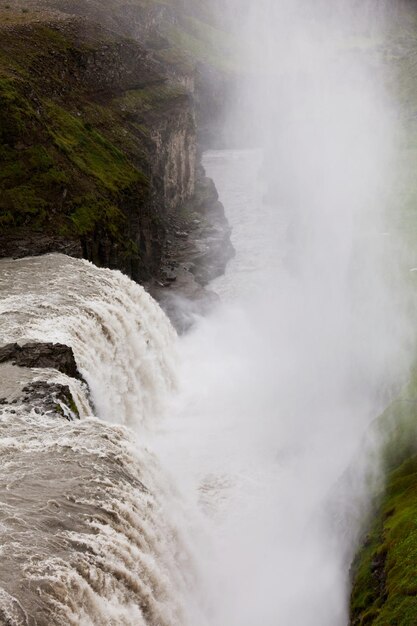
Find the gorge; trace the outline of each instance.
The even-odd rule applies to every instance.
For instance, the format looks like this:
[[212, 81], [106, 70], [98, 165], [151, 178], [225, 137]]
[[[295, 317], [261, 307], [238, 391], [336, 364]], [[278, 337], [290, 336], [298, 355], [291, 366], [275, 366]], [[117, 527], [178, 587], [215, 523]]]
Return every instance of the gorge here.
[[415, 625], [417, 616], [414, 586], [415, 486], [415, 198], [413, 190], [415, 147], [417, 16], [413, 2], [310, 2], [289, 0], [206, 4], [197, 0], [141, 1], [18, 0], [0, 6], [0, 446], [2, 457], [0, 472], [0, 623], [7, 625], [277, 626]]

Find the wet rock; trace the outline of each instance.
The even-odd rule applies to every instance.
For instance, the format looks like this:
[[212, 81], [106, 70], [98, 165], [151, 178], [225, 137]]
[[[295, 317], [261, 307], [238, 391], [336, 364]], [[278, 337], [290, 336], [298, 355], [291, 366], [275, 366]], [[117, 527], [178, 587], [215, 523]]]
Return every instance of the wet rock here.
[[41, 416], [47, 415], [72, 421], [80, 417], [76, 399], [82, 395], [90, 404], [92, 414], [94, 413], [87, 384], [64, 375], [57, 375], [52, 369], [40, 370], [25, 367], [21, 367], [9, 361], [0, 363], [0, 377], [2, 398], [0, 402], [0, 415], [9, 414], [23, 416], [33, 414]]
[[[30, 12], [18, 6], [18, 19], [10, 23], [0, 24], [0, 48], [5, 59], [14, 59], [10, 71], [21, 79], [14, 81], [13, 95], [3, 98], [9, 109], [3, 107], [3, 141], [8, 145], [7, 158], [17, 164], [11, 169], [18, 173], [11, 189], [3, 182], [1, 209], [5, 215], [0, 235], [0, 257], [21, 257], [57, 252], [88, 259], [98, 265], [120, 270], [141, 283], [155, 279], [164, 282], [166, 249], [171, 253], [180, 240], [187, 241], [193, 227], [201, 229], [210, 218], [202, 208], [218, 199], [212, 182], [199, 172], [202, 151], [197, 147], [198, 132], [204, 126], [218, 127], [224, 105], [223, 93], [231, 81], [230, 75], [196, 63], [173, 44], [168, 35], [172, 28], [183, 28], [195, 3], [176, 3], [172, 6], [155, 2], [118, 5], [113, 0], [81, 2], [70, 0], [63, 2], [30, 0]], [[82, 147], [83, 167], [74, 167], [81, 159], [51, 145], [51, 126], [55, 136], [64, 136]], [[38, 175], [30, 176], [34, 146], [44, 158], [41, 167], [52, 167], [42, 184]], [[24, 126], [12, 117], [14, 109], [32, 111]], [[210, 10], [195, 13], [210, 27]], [[39, 211], [26, 211], [34, 196], [39, 204]], [[100, 136], [101, 159], [95, 159], [97, 132]], [[214, 269], [221, 252], [220, 247], [209, 259]], [[27, 61], [36, 58], [30, 72], [26, 71]], [[198, 278], [207, 282], [199, 262]], [[96, 170], [101, 162], [109, 164], [101, 171]], [[190, 219], [177, 219], [187, 210]], [[88, 221], [84, 214], [84, 206], [89, 206]]]
[[5, 231], [1, 233], [0, 240], [0, 257], [23, 258], [27, 256], [35, 256], [49, 253], [53, 251], [57, 252], [78, 258], [82, 258], [82, 248], [79, 239], [65, 238], [55, 234], [48, 234], [32, 231], [27, 228], [22, 228], [11, 231]]
[[79, 413], [68, 385], [43, 381], [34, 381], [23, 388], [24, 395], [22, 399], [23, 404], [28, 405], [30, 409], [34, 409], [37, 414], [56, 414], [63, 417], [69, 421], [79, 418]]
[[78, 380], [83, 380], [78, 370], [72, 348], [63, 344], [43, 343], [27, 343], [22, 346], [16, 343], [11, 343], [0, 348], [0, 364], [9, 361], [21, 367], [36, 368], [51, 368]]
[[179, 333], [186, 332], [193, 324], [196, 317], [208, 314], [218, 301], [218, 296], [207, 288], [210, 282], [224, 273], [227, 264], [235, 253], [231, 240], [231, 228], [225, 215], [224, 207], [218, 199], [218, 193], [213, 181], [205, 175], [204, 169], [200, 166], [197, 173], [197, 181], [194, 195], [184, 208], [183, 216], [171, 216], [169, 222], [170, 235], [166, 242], [161, 263], [161, 269], [156, 280], [150, 281], [146, 286], [153, 297], [157, 300]]

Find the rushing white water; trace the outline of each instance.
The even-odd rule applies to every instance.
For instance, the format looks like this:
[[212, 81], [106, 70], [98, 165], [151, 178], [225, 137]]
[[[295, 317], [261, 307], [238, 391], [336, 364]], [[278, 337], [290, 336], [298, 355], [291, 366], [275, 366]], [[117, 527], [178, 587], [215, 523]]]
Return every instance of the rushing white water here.
[[[181, 390], [169, 419], [165, 421], [155, 444], [158, 454], [186, 495], [191, 516], [201, 514], [200, 562], [205, 573], [206, 603], [211, 625], [243, 626], [285, 624], [291, 626], [332, 626], [347, 624], [349, 543], [357, 528], [345, 533], [343, 517], [364, 490], [365, 467], [356, 467], [355, 482], [337, 484], [351, 462], [370, 422], [382, 408], [387, 387], [399, 372], [392, 364], [402, 362], [402, 344], [389, 334], [395, 311], [387, 306], [385, 321], [380, 319], [380, 300], [368, 303], [377, 324], [388, 324], [376, 332], [372, 318], [364, 318], [360, 302], [333, 302], [333, 295], [309, 289], [282, 266], [269, 275], [271, 253], [277, 262], [282, 254], [267, 244], [285, 239], [285, 218], [261, 202], [262, 193], [245, 174], [255, 172], [259, 154], [229, 152], [206, 155], [206, 166], [223, 194], [235, 230], [234, 244], [238, 252], [225, 277], [215, 283], [226, 303], [181, 341]], [[335, 519], [342, 518], [340, 531], [334, 528]], [[359, 325], [357, 344], [352, 327]], [[365, 461], [356, 456], [355, 464]]]
[[90, 387], [98, 415], [103, 419], [137, 428], [139, 424], [156, 418], [160, 408], [160, 403], [174, 386], [175, 333], [161, 310], [145, 291], [121, 273], [97, 269], [91, 264], [55, 254], [40, 258], [1, 262], [0, 290], [4, 294], [0, 304], [1, 321], [0, 338], [1, 343], [25, 340], [29, 341], [58, 342], [69, 345], [73, 348], [78, 367]]
[[[1, 342], [62, 342], [73, 347], [77, 363], [91, 391], [91, 398], [83, 384], [50, 370], [17, 368], [10, 364], [1, 366], [2, 394], [14, 387], [20, 388], [33, 379], [70, 386], [82, 419], [69, 422], [55, 413], [20, 404], [17, 398], [0, 408], [0, 446], [2, 457], [0, 480], [2, 566], [0, 570], [0, 623], [12, 626], [49, 625], [100, 626], [107, 625], [177, 626], [204, 622], [195, 616], [193, 603], [184, 604], [185, 590], [193, 588], [193, 566], [185, 538], [186, 524], [177, 508], [179, 503], [156, 458], [143, 446], [143, 436], [174, 384], [175, 333], [162, 311], [143, 289], [119, 273], [95, 268], [92, 264], [58, 255], [0, 262], [1, 317], [0, 326]], [[89, 416], [94, 412], [101, 420]]]

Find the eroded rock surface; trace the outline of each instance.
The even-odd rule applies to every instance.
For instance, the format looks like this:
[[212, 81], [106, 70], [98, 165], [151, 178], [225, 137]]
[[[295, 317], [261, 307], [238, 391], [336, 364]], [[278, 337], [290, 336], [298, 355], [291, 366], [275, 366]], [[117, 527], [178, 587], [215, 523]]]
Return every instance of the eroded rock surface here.
[[70, 377], [83, 380], [77, 368], [72, 348], [63, 344], [43, 343], [38, 343], [34, 342], [21, 345], [17, 343], [13, 343], [0, 347], [0, 363], [10, 362], [21, 367], [36, 368], [52, 368]]

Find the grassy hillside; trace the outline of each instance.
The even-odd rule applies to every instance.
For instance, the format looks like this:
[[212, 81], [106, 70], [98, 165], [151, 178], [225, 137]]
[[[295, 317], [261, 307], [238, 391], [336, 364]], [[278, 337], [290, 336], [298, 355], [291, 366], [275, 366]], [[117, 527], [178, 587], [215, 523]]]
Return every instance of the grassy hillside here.
[[417, 621], [417, 455], [410, 457], [389, 475], [384, 496], [364, 545], [354, 564], [355, 573], [351, 604], [351, 624], [359, 626], [370, 624], [377, 626], [414, 626]]

